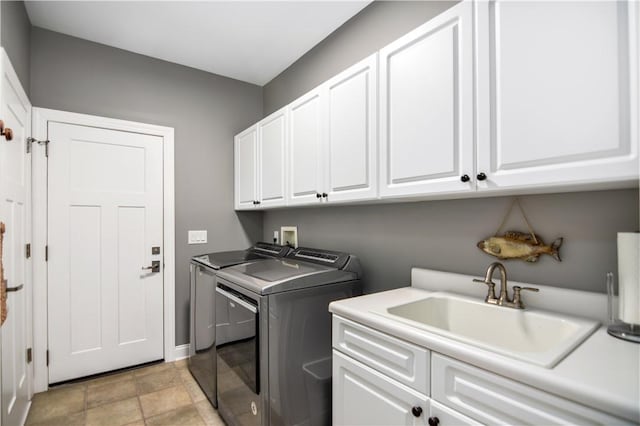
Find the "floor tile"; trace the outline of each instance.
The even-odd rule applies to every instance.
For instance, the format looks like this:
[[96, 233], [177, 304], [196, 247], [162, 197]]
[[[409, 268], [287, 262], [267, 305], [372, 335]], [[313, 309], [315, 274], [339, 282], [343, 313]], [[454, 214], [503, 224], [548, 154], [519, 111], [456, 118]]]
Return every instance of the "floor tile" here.
[[151, 393], [139, 396], [145, 418], [149, 418], [158, 414], [173, 410], [192, 403], [191, 399], [184, 386], [182, 384]]
[[114, 383], [108, 383], [97, 386], [89, 387], [87, 391], [87, 408], [93, 408], [102, 405], [136, 396], [137, 392], [136, 385], [133, 379], [128, 380], [118, 381]]
[[206, 425], [211, 426], [225, 426], [224, 422], [217, 412], [209, 402], [208, 400], [199, 402], [194, 405], [205, 422]]
[[129, 371], [119, 373], [109, 374], [90, 380], [86, 382], [89, 388], [97, 386], [101, 386], [107, 384], [111, 384], [127, 380], [133, 380], [133, 372]]
[[140, 377], [146, 375], [164, 371], [168, 369], [175, 369], [173, 363], [169, 363], [161, 362], [161, 363], [150, 365], [152, 366], [143, 367], [132, 371], [135, 377]]
[[63, 415], [58, 417], [50, 418], [42, 422], [30, 424], [33, 426], [84, 426], [85, 422], [85, 410], [73, 414]]
[[196, 381], [192, 379], [193, 380], [183, 380], [183, 383], [193, 402], [195, 403], [206, 399], [205, 395]]
[[198, 411], [192, 404], [157, 416], [145, 419], [147, 426], [159, 426], [163, 425], [170, 426], [205, 426], [205, 423]]
[[186, 359], [179, 360], [174, 362], [175, 369], [176, 368], [181, 369], [185, 369], [188, 368], [188, 359], [184, 358]]
[[124, 400], [104, 405], [87, 410], [86, 417], [86, 422], [87, 426], [122, 426], [142, 419], [142, 414], [137, 396]]
[[181, 383], [181, 379], [177, 369], [171, 368], [138, 377], [136, 377], [136, 385], [138, 390], [138, 394], [141, 395], [157, 391], [158, 390], [177, 385]]
[[70, 415], [84, 410], [86, 393], [85, 386], [71, 386], [40, 393], [34, 396], [32, 405], [27, 420], [27, 424], [40, 423], [46, 421], [65, 415]]

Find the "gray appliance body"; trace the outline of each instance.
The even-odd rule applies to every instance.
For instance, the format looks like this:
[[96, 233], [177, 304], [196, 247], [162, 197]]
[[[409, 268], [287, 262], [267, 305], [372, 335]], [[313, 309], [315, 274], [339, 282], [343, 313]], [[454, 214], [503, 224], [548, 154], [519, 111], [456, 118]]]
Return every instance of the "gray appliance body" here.
[[216, 390], [216, 362], [215, 345], [216, 333], [215, 320], [216, 302], [215, 292], [216, 284], [216, 271], [245, 262], [255, 262], [273, 257], [282, 257], [291, 250], [286, 247], [264, 243], [259, 243], [247, 250], [219, 252], [192, 257], [190, 267], [190, 352], [188, 362], [188, 367], [191, 373], [211, 403], [217, 407]]
[[[358, 258], [340, 253], [298, 248], [284, 258], [241, 264], [217, 273], [217, 300], [221, 304], [216, 308], [218, 384], [218, 410], [228, 425], [256, 426], [261, 425], [329, 425], [331, 420], [331, 318], [328, 309], [329, 302], [362, 294]], [[315, 255], [330, 256], [329, 260], [315, 257]]]

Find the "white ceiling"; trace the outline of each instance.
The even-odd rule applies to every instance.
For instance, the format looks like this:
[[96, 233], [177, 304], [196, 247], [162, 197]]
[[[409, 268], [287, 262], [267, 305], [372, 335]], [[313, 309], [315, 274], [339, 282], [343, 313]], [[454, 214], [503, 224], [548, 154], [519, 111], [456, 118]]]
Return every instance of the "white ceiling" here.
[[32, 25], [126, 50], [260, 85], [266, 84], [327, 36], [372, 1], [238, 1], [194, 1], [128, 1], [120, 2], [98, 1], [27, 1], [26, 6]]

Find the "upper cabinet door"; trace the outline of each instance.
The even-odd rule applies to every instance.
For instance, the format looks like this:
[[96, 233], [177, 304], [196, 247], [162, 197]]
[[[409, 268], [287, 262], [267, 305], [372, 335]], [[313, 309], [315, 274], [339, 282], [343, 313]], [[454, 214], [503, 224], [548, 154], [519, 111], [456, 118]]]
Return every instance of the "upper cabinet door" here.
[[331, 79], [324, 85], [326, 96], [326, 117], [327, 133], [324, 168], [325, 185], [328, 202], [371, 199], [377, 198], [377, 110], [377, 54], [374, 54]]
[[380, 56], [380, 193], [382, 197], [413, 195], [439, 195], [445, 193], [467, 192], [474, 189], [473, 168], [474, 164], [473, 115], [473, 62], [472, 5], [464, 1], [381, 50]]
[[538, 2], [491, 1], [477, 3], [478, 127], [478, 172], [486, 173], [487, 179], [477, 184], [480, 189], [543, 187], [581, 183], [638, 180], [638, 2], [632, 1]]
[[234, 140], [234, 151], [235, 165], [234, 169], [235, 189], [235, 209], [253, 209], [257, 200], [256, 187], [256, 167], [257, 129], [257, 125], [254, 125], [236, 136]]
[[319, 87], [308, 93], [289, 105], [289, 140], [288, 155], [289, 159], [288, 182], [288, 205], [309, 204], [313, 202], [319, 202], [323, 199], [317, 196], [321, 194], [322, 180], [321, 166], [322, 158], [322, 147], [324, 134], [321, 122], [322, 108], [321, 91]]
[[258, 125], [258, 182], [260, 207], [270, 207], [281, 206], [286, 205], [285, 156], [287, 129], [287, 122], [286, 107], [272, 114], [261, 121]]

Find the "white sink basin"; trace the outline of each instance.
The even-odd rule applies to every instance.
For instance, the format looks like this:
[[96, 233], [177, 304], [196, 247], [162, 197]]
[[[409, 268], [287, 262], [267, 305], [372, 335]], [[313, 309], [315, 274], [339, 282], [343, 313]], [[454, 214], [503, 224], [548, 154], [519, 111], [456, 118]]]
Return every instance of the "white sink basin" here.
[[388, 308], [387, 313], [395, 319], [446, 337], [544, 367], [551, 368], [567, 355], [599, 326], [598, 322], [591, 320], [578, 318], [537, 310], [522, 310], [488, 304], [483, 301], [453, 294], [437, 292], [424, 299]]

